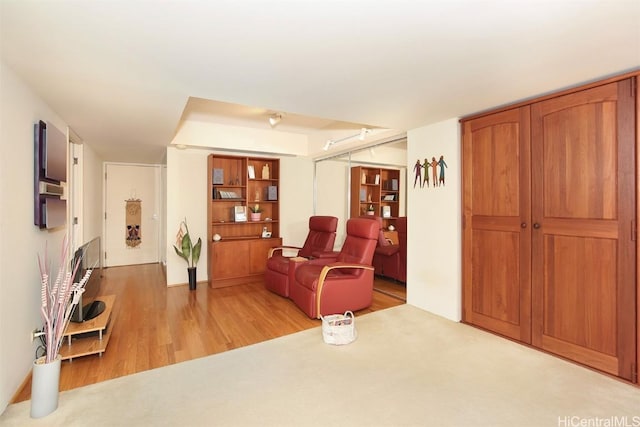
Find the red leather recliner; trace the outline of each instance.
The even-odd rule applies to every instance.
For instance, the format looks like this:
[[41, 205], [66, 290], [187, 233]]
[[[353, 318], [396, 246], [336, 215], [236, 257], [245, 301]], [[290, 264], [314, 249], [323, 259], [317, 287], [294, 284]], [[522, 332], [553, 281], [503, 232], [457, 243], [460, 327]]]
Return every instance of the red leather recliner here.
[[289, 297], [289, 277], [291, 265], [290, 258], [283, 254], [284, 249], [297, 251], [297, 257], [311, 258], [315, 252], [322, 253], [333, 250], [336, 234], [338, 219], [332, 216], [313, 216], [309, 218], [309, 231], [303, 247], [289, 246], [282, 246], [273, 248], [269, 251], [265, 275], [265, 285], [267, 289], [282, 296]]
[[320, 258], [297, 264], [290, 285], [290, 297], [298, 307], [311, 318], [318, 318], [322, 315], [342, 313], [349, 310], [356, 311], [370, 306], [373, 298], [373, 290], [374, 270], [371, 264], [380, 229], [378, 223], [370, 220], [359, 218], [352, 218], [347, 221], [347, 236], [341, 250], [335, 258]]
[[395, 222], [396, 230], [398, 234], [398, 245], [388, 244], [384, 246], [379, 245], [376, 249], [374, 256], [373, 264], [376, 270], [376, 274], [405, 283], [406, 283], [407, 238], [407, 217], [398, 217]]
[[407, 245], [406, 241], [407, 235], [407, 226], [406, 217], [398, 217], [395, 222], [399, 243], [395, 244], [390, 243], [384, 236], [384, 231], [382, 227], [382, 218], [375, 216], [361, 216], [361, 218], [366, 218], [371, 220], [375, 220], [379, 223], [380, 227], [378, 242], [372, 263], [375, 270], [375, 274], [401, 282], [406, 284], [406, 257]]

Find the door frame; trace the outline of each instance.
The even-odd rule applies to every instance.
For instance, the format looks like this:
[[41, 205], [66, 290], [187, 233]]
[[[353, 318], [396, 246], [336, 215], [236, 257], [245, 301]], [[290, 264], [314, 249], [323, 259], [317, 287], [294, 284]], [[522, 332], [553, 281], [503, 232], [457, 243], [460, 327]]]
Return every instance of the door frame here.
[[164, 166], [166, 170], [166, 165], [158, 164], [131, 163], [121, 162], [103, 162], [102, 179], [103, 194], [102, 207], [103, 212], [102, 221], [102, 234], [104, 238], [101, 256], [103, 260], [103, 265], [106, 266], [107, 262], [104, 256], [106, 251], [107, 243], [106, 217], [107, 209], [107, 167], [110, 165], [152, 167], [155, 169], [156, 177], [155, 195], [158, 208], [157, 212], [159, 216], [155, 222], [157, 229], [157, 245], [154, 262], [160, 263], [167, 258], [162, 256], [163, 252], [164, 242], [166, 242], [166, 227], [162, 227], [165, 223], [164, 216], [166, 215], [165, 196], [163, 190], [163, 174], [166, 175], [163, 171]]

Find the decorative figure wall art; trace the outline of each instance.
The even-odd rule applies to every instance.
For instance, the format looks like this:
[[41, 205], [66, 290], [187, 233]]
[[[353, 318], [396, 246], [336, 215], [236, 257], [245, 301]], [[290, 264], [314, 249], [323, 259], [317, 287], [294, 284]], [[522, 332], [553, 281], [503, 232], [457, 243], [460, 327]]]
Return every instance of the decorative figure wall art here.
[[[445, 186], [445, 170], [448, 166], [444, 159], [444, 155], [440, 155], [438, 161], [434, 155], [430, 162], [426, 156], [423, 163], [418, 158], [414, 167], [415, 176], [414, 181], [414, 188], [416, 188], [416, 184], [419, 184], [421, 189], [425, 187], [429, 188], [430, 184], [430, 178], [434, 188], [442, 186]], [[424, 172], [424, 177], [421, 176]]]
[[448, 167], [444, 160], [444, 156], [442, 155], [441, 154], [438, 164], [440, 167], [439, 180], [438, 185], [440, 185], [444, 186], [445, 184], [445, 168]]
[[438, 163], [435, 158], [436, 157], [432, 157], [431, 165], [432, 169], [432, 176], [433, 186], [436, 187], [438, 186], [437, 175], [437, 167]]
[[141, 243], [141, 199], [127, 199], [125, 211], [126, 219], [126, 228], [125, 235], [126, 245], [133, 248], [139, 246]]
[[424, 187], [425, 183], [428, 188], [429, 186], [429, 172], [428, 168], [430, 167], [430, 163], [429, 163], [427, 158], [425, 158], [424, 161], [423, 165], [424, 171], [424, 179], [421, 187]]
[[420, 159], [418, 159], [414, 167], [415, 176], [413, 188], [417, 187], [416, 186], [416, 183], [419, 183], [422, 188], [422, 180], [421, 176], [422, 170], [422, 166], [420, 162]]

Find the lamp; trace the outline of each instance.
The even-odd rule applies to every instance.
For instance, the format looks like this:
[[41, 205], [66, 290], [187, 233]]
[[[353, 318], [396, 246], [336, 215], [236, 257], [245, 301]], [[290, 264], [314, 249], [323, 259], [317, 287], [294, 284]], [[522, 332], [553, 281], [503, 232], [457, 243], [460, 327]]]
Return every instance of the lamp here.
[[334, 145], [341, 142], [357, 137], [359, 140], [363, 141], [366, 137], [366, 136], [371, 130], [367, 128], [362, 128], [358, 134], [356, 134], [339, 139], [335, 140], [327, 140], [323, 148], [324, 151], [326, 151]]
[[273, 113], [269, 119], [269, 123], [272, 128], [276, 126], [281, 120], [282, 119], [282, 115], [279, 113], [275, 113], [274, 115]]

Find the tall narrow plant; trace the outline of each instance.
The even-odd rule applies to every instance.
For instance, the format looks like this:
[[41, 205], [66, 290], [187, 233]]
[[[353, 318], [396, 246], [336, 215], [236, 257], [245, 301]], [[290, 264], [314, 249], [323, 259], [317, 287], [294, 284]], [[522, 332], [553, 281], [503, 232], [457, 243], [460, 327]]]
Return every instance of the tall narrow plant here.
[[200, 257], [202, 242], [199, 237], [195, 245], [193, 245], [189, 234], [189, 230], [187, 225], [186, 218], [181, 222], [179, 230], [176, 237], [176, 243], [174, 246], [175, 252], [186, 261], [189, 268], [196, 267]]
[[43, 322], [43, 329], [41, 334], [45, 351], [45, 363], [55, 362], [64, 338], [64, 334], [72, 313], [77, 304], [92, 271], [90, 268], [78, 283], [74, 283], [73, 281], [81, 260], [72, 265], [68, 258], [68, 244], [66, 236], [63, 242], [57, 275], [54, 282], [51, 282], [50, 267], [46, 246], [44, 259], [38, 254], [38, 262], [41, 280], [41, 314]]

